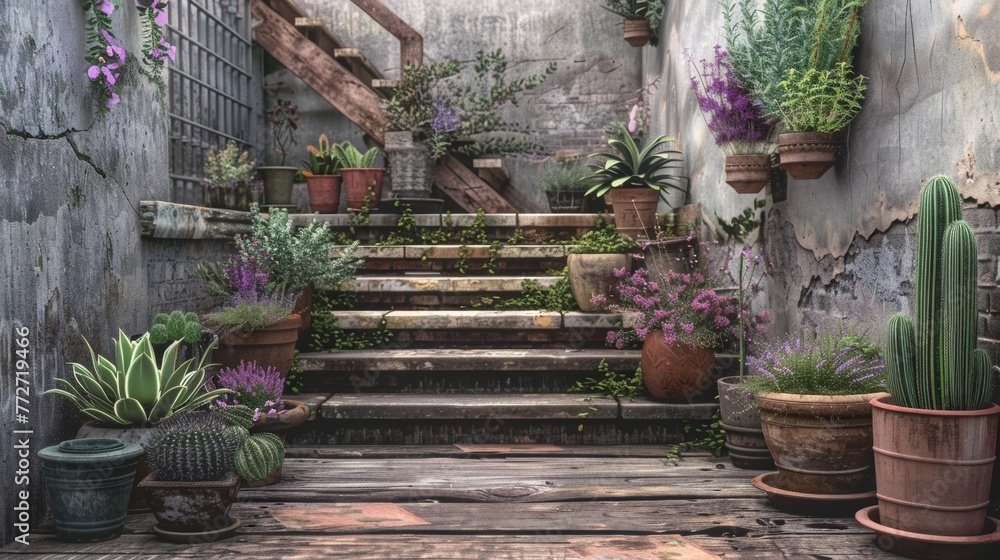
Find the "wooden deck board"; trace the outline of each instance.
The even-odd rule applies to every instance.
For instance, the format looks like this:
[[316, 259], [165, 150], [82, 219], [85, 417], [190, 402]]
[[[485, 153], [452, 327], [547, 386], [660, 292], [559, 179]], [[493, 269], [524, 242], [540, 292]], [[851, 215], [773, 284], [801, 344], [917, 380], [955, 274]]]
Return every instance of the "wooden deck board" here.
[[[337, 557], [365, 559], [400, 558], [644, 558], [805, 559], [858, 560], [865, 558], [894, 558], [876, 547], [873, 534], [851, 518], [807, 517], [777, 511], [748, 481], [758, 472], [735, 469], [728, 461], [703, 454], [686, 455], [677, 463], [666, 458], [667, 446], [566, 447], [553, 453], [464, 453], [454, 447], [398, 447], [310, 448], [312, 458], [287, 458], [281, 483], [270, 487], [242, 489], [231, 513], [243, 523], [232, 538], [193, 545], [167, 544], [154, 539], [152, 514], [130, 515], [122, 537], [100, 543], [77, 544], [59, 543], [52, 535], [32, 532], [30, 546], [12, 544], [0, 550], [0, 557], [61, 559], [212, 558], [241, 554], [260, 559]], [[683, 552], [689, 556], [669, 556], [667, 552]], [[699, 547], [677, 548], [687, 543]]]

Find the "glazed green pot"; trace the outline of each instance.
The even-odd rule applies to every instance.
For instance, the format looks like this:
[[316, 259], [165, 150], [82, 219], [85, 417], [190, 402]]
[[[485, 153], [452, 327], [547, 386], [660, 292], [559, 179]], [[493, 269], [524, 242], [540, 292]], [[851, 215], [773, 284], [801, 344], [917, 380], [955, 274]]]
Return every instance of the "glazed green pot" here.
[[137, 461], [143, 450], [141, 446], [110, 438], [90, 438], [69, 440], [41, 450], [39, 454], [54, 516], [57, 538], [69, 542], [91, 542], [115, 538], [120, 535], [125, 522]]
[[264, 200], [267, 205], [291, 205], [293, 186], [297, 167], [281, 166], [261, 166], [257, 168], [264, 184]]

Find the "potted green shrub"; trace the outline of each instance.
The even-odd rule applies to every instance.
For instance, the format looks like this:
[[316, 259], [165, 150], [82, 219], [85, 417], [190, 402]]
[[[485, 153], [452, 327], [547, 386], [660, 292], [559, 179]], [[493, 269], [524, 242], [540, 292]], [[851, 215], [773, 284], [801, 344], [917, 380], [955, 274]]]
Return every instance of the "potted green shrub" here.
[[557, 163], [543, 167], [539, 180], [539, 184], [546, 195], [549, 205], [550, 211], [554, 213], [581, 213], [584, 200], [584, 193], [590, 188], [585, 178], [589, 177], [589, 172], [585, 166], [568, 163]]
[[615, 216], [615, 222], [618, 232], [637, 239], [644, 237], [648, 238], [656, 223], [656, 208], [660, 196], [671, 188], [680, 188], [682, 177], [669, 172], [683, 168], [682, 160], [675, 156], [680, 155], [681, 151], [658, 148], [674, 139], [667, 136], [659, 136], [640, 150], [624, 125], [616, 123], [617, 137], [610, 139], [607, 144], [613, 151], [590, 155], [598, 162], [591, 165], [595, 172], [589, 177], [595, 184], [586, 192], [587, 196], [605, 197], [611, 203]]
[[[886, 369], [890, 396], [872, 399], [878, 506], [859, 511], [856, 519], [876, 532], [894, 537], [917, 534], [924, 542], [995, 542], [1000, 535], [995, 531], [983, 537], [989, 494], [992, 465], [995, 459], [997, 422], [1000, 406], [991, 403], [992, 385], [990, 357], [977, 347], [977, 247], [972, 227], [962, 220], [962, 198], [950, 179], [939, 175], [928, 180], [921, 195], [918, 217], [918, 242], [915, 319], [899, 313], [889, 320], [886, 333]], [[891, 551], [894, 538], [878, 540]]]
[[275, 105], [267, 111], [267, 119], [272, 137], [272, 150], [276, 157], [277, 165], [259, 166], [258, 170], [264, 183], [265, 201], [268, 206], [291, 206], [292, 189], [298, 168], [285, 165], [285, 161], [291, 145], [297, 144], [294, 137], [300, 123], [297, 114], [297, 106], [287, 100], [277, 99]]
[[594, 228], [573, 241], [567, 256], [568, 277], [573, 295], [581, 311], [588, 312], [596, 311], [597, 307], [592, 301], [595, 296], [608, 296], [614, 282], [616, 269], [627, 269], [629, 265], [628, 252], [639, 248], [639, 244], [629, 237], [618, 233], [614, 225], [608, 222], [600, 215], [595, 221]]
[[879, 348], [871, 343], [864, 331], [857, 332], [847, 329], [831, 329], [822, 332], [812, 340], [799, 336], [790, 336], [773, 343], [763, 345], [749, 356], [747, 366], [751, 373], [743, 385], [743, 390], [754, 393], [762, 423], [764, 436], [778, 471], [757, 477], [753, 483], [767, 491], [774, 505], [781, 507], [792, 497], [810, 496], [811, 500], [799, 504], [831, 506], [844, 499], [854, 506], [864, 493], [872, 500], [874, 485], [874, 462], [872, 443], [871, 399], [885, 396], [884, 362]]
[[624, 40], [634, 47], [641, 47], [651, 42], [652, 46], [656, 46], [656, 35], [654, 30], [658, 29], [663, 14], [664, 6], [664, 0], [605, 0], [605, 9], [624, 18]]
[[326, 135], [322, 134], [319, 138], [317, 147], [307, 146], [308, 161], [301, 162], [308, 189], [311, 211], [324, 214], [336, 213], [340, 202], [341, 180], [339, 159], [334, 156], [333, 148]]
[[229, 510], [237, 494], [241, 478], [250, 481], [261, 480], [279, 467], [284, 457], [284, 449], [279, 439], [272, 434], [249, 434], [250, 410], [239, 405], [179, 414], [161, 423], [150, 437], [148, 451], [151, 473], [138, 485], [146, 495], [157, 523], [153, 528], [158, 537], [171, 541], [192, 543], [231, 535], [241, 522], [228, 516]]
[[248, 152], [240, 151], [235, 141], [229, 140], [224, 149], [218, 151], [208, 150], [204, 167], [204, 180], [201, 184], [203, 191], [203, 203], [209, 207], [244, 211], [248, 211], [251, 203], [259, 203], [263, 201], [264, 192], [262, 182], [254, 180], [256, 160], [250, 160]]
[[371, 209], [377, 208], [381, 200], [382, 181], [384, 177], [385, 169], [372, 167], [379, 152], [378, 148], [373, 147], [362, 153], [348, 141], [334, 146], [333, 150], [336, 157], [340, 162], [347, 205], [347, 209], [357, 211], [367, 202]]

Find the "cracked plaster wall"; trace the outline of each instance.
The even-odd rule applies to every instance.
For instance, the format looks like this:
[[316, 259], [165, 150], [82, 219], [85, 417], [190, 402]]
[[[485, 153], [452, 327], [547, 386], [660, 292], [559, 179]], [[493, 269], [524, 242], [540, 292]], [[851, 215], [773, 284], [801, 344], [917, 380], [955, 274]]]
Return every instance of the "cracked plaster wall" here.
[[[558, 64], [558, 71], [539, 87], [524, 95], [522, 102], [505, 115], [513, 122], [528, 123], [540, 133], [539, 142], [552, 150], [570, 150], [585, 155], [602, 146], [600, 130], [612, 120], [625, 121], [640, 84], [640, 50], [628, 46], [622, 38], [622, 19], [604, 10], [598, 1], [573, 0], [571, 9], [533, 0], [437, 0], [433, 2], [416, 2], [405, 0], [382, 0], [385, 5], [423, 35], [425, 62], [439, 62], [447, 59], [472, 60], [477, 51], [503, 48], [513, 74], [540, 73], [551, 60]], [[296, 3], [309, 15], [321, 18], [330, 31], [350, 46], [359, 47], [368, 61], [388, 78], [399, 78], [399, 42], [348, 0], [300, 0]], [[292, 98], [299, 104], [302, 121], [298, 150], [314, 143], [320, 133], [332, 133], [331, 141], [346, 139], [359, 146], [363, 134], [277, 62], [266, 68], [265, 83], [270, 94]], [[543, 210], [548, 208], [544, 193], [535, 186], [540, 166], [524, 158], [506, 157], [503, 164], [514, 186], [533, 200]]]
[[[140, 241], [138, 205], [141, 199], [168, 199], [166, 106], [163, 94], [132, 67], [125, 71], [123, 100], [104, 121], [95, 122], [84, 59], [83, 16], [77, 3], [40, 0], [29, 10], [15, 2], [0, 2], [0, 183], [0, 342], [0, 417], [5, 428], [1, 438], [0, 471], [11, 478], [18, 467], [10, 429], [15, 417], [14, 332], [17, 327], [29, 327], [30, 397], [26, 405], [30, 422], [16, 427], [35, 430], [31, 437], [30, 487], [2, 485], [0, 536], [5, 544], [14, 538], [13, 504], [16, 490], [30, 490], [30, 525], [37, 529], [46, 514], [38, 450], [73, 436], [82, 421], [60, 398], [41, 394], [53, 385], [53, 377], [67, 377], [66, 361], [85, 361], [84, 335], [98, 352], [109, 353], [119, 326], [130, 334], [145, 329], [149, 319], [149, 286], [146, 263], [148, 248]], [[138, 12], [125, 4], [115, 15], [115, 31], [131, 55], [139, 50]]]
[[[776, 267], [769, 288], [777, 332], [811, 327], [832, 316], [886, 317], [897, 311], [908, 311], [912, 289], [916, 236], [914, 218], [922, 180], [940, 173], [953, 178], [966, 200], [967, 212], [989, 212], [1000, 203], [1000, 154], [996, 142], [997, 113], [994, 101], [1000, 97], [1000, 5], [994, 0], [915, 1], [871, 0], [862, 12], [863, 22], [856, 68], [870, 79], [864, 107], [846, 131], [837, 166], [815, 181], [788, 180], [787, 201], [769, 204], [765, 248]], [[722, 16], [717, 2], [682, 2], [670, 0], [660, 33], [664, 43], [658, 50], [644, 49], [644, 71], [647, 79], [661, 77], [663, 85], [653, 99], [653, 133], [676, 134], [686, 155], [693, 200], [701, 204], [706, 223], [714, 224], [717, 216], [729, 219], [749, 204], [750, 196], [738, 195], [724, 183], [723, 153], [716, 147], [689, 87], [690, 69], [685, 52], [696, 60], [709, 57], [714, 44], [724, 44]], [[980, 226], [981, 288], [995, 286], [997, 276], [993, 238], [997, 236], [996, 221]], [[980, 332], [997, 358], [993, 334]], [[989, 308], [981, 304], [981, 324], [985, 325]]]

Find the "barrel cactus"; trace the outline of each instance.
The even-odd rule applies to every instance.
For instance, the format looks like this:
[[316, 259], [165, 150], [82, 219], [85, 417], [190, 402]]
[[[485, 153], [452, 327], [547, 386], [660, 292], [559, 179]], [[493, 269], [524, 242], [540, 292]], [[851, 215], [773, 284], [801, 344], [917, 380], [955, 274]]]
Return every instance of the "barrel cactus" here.
[[916, 326], [907, 315], [897, 314], [888, 323], [886, 341], [886, 367], [889, 390], [898, 405], [916, 408], [947, 410], [976, 410], [988, 406], [992, 392], [990, 357], [982, 350], [976, 348], [977, 336], [976, 286], [977, 276], [977, 254], [975, 236], [970, 226], [961, 219], [961, 198], [954, 184], [947, 177], [937, 176], [928, 181], [922, 193], [918, 218], [918, 248], [916, 290]]
[[235, 465], [236, 471], [242, 478], [252, 482], [262, 480], [279, 469], [283, 462], [285, 453], [284, 446], [280, 438], [270, 433], [258, 433], [250, 434], [249, 429], [253, 424], [254, 410], [244, 405], [217, 406], [213, 410], [217, 417], [224, 420], [229, 426], [229, 430], [238, 442], [235, 458]]
[[224, 421], [206, 410], [177, 414], [161, 422], [148, 442], [147, 451], [149, 467], [159, 481], [218, 481], [234, 469], [238, 440], [227, 432], [228, 427]]

